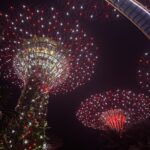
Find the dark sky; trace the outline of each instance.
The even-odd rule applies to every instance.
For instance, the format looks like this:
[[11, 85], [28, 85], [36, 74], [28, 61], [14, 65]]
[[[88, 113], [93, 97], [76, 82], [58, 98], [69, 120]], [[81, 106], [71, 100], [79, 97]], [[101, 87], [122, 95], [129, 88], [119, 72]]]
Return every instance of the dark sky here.
[[[100, 60], [97, 64], [95, 74], [90, 82], [83, 86], [70, 93], [64, 95], [50, 96], [49, 105], [48, 118], [49, 124], [52, 128], [49, 134], [53, 134], [63, 139], [63, 150], [111, 150], [116, 149], [120, 150], [122, 149], [127, 150], [130, 145], [136, 144], [140, 141], [144, 141], [148, 135], [150, 137], [150, 130], [147, 124], [150, 124], [149, 122], [143, 124], [136, 127], [130, 131], [126, 133], [124, 138], [120, 139], [116, 134], [107, 132], [107, 133], [102, 132], [93, 130], [85, 127], [80, 123], [79, 123], [75, 117], [75, 112], [82, 101], [91, 94], [102, 91], [106, 90], [119, 88], [124, 89], [131, 89], [135, 91], [139, 91], [140, 90], [136, 82], [136, 76], [137, 62], [141, 54], [146, 50], [150, 49], [150, 45], [148, 39], [131, 23], [127, 19], [122, 16], [120, 19], [116, 20], [116, 19], [103, 22], [99, 21], [90, 22], [86, 20], [82, 21], [82, 23], [88, 31], [95, 37], [97, 45], [101, 47], [99, 54]], [[59, 5], [53, 1], [49, 0], [30, 0], [25, 1], [17, 0], [0, 0], [0, 10], [7, 11], [8, 7], [12, 4], [17, 5], [23, 2], [30, 5], [42, 5], [47, 3], [51, 4], [56, 5], [61, 9]], [[18, 96], [19, 96], [18, 92], [21, 92], [16, 88], [6, 91], [9, 93], [13, 93], [10, 97], [11, 102], [14, 107], [15, 104]], [[5, 81], [1, 81], [1, 86], [6, 86], [7, 82]], [[138, 136], [137, 130], [141, 131]]]

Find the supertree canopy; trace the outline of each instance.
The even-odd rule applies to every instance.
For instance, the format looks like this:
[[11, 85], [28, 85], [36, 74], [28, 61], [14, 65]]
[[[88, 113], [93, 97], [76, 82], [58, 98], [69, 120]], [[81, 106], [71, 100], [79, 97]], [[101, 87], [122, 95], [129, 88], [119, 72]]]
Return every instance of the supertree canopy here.
[[78, 20], [76, 20], [71, 16], [69, 12], [62, 12], [58, 11], [53, 7], [51, 7], [32, 9], [24, 5], [20, 9], [10, 8], [9, 14], [1, 14], [1, 17], [5, 23], [5, 29], [2, 34], [1, 53], [1, 62], [2, 77], [12, 83], [20, 86], [22, 90], [16, 109], [19, 113], [17, 124], [11, 123], [9, 125], [7, 137], [8, 145], [7, 149], [47, 149], [47, 137], [45, 132], [48, 127], [46, 119], [48, 99], [49, 99], [49, 92], [52, 94], [63, 93], [74, 90], [74, 89], [90, 80], [91, 76], [94, 72], [94, 69], [97, 57], [95, 52], [97, 48], [94, 43], [94, 39], [85, 32], [80, 25]]
[[143, 56], [139, 59], [139, 63], [138, 67], [137, 74], [138, 83], [142, 89], [146, 92], [150, 93], [150, 51], [146, 52], [145, 52]]
[[65, 80], [69, 75], [69, 63], [66, 57], [62, 54], [60, 45], [50, 39], [42, 37], [41, 38], [33, 37], [34, 38], [25, 41], [22, 46], [23, 51], [18, 52], [18, 53], [14, 59], [13, 65], [14, 65], [15, 70], [18, 75], [24, 82], [24, 84], [27, 84], [30, 77], [34, 75], [34, 81], [37, 77], [38, 80], [44, 84], [47, 84], [51, 89], [64, 82]]
[[145, 94], [137, 94], [131, 91], [125, 90], [114, 90], [112, 91], [108, 91], [104, 93], [96, 94], [91, 96], [81, 103], [81, 105], [76, 114], [77, 118], [82, 122], [82, 124], [86, 126], [94, 129], [105, 130], [110, 129], [115, 131], [119, 133], [121, 133], [133, 125], [150, 117], [150, 99], [149, 97], [144, 95]]
[[[53, 55], [55, 58], [55, 62], [60, 56], [63, 61], [69, 64], [66, 68], [70, 72], [67, 80], [63, 82], [60, 87], [53, 89], [53, 92], [66, 92], [75, 88], [84, 83], [88, 80], [90, 80], [91, 74], [94, 73], [94, 69], [96, 58], [94, 50], [98, 48], [94, 45], [94, 39], [88, 36], [86, 32], [81, 27], [78, 20], [73, 19], [69, 12], [60, 12], [56, 11], [54, 7], [49, 8], [49, 10], [39, 9], [32, 10], [23, 4], [23, 10], [15, 10], [12, 6], [9, 13], [12, 15], [4, 14], [0, 14], [6, 23], [4, 32], [2, 34], [2, 40], [3, 40], [1, 48], [1, 66], [3, 73], [4, 78], [12, 80], [16, 85], [18, 81], [16, 80], [17, 76], [15, 73], [19, 74], [19, 78], [25, 80], [25, 76], [26, 71], [20, 68], [28, 66], [26, 62], [24, 65], [24, 61], [28, 62], [35, 57], [45, 58], [39, 61], [40, 64], [46, 60], [54, 61], [54, 58], [52, 59], [52, 54], [46, 54], [38, 53], [38, 49], [46, 48], [45, 50], [46, 52], [49, 48], [52, 53], [55, 52]], [[22, 50], [24, 50], [24, 55], [30, 54], [29, 58], [22, 56], [20, 59], [22, 59], [22, 64], [18, 62], [19, 58], [18, 57], [16, 61], [14, 58], [15, 57], [21, 56]], [[34, 56], [31, 54], [35, 46], [37, 50], [36, 56]], [[14, 67], [16, 71], [11, 67], [13, 62], [14, 59], [15, 64], [14, 66], [18, 64], [19, 67]], [[46, 71], [48, 73], [52, 66], [48, 68], [46, 65], [41, 68], [47, 68]], [[51, 55], [48, 60], [46, 57]], [[22, 86], [22, 85], [19, 81], [19, 85]], [[45, 61], [47, 65], [49, 63]]]

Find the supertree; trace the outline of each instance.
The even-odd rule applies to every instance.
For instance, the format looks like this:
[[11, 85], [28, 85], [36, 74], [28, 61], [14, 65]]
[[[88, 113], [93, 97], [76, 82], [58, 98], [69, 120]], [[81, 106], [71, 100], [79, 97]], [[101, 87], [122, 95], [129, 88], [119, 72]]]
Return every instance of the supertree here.
[[69, 12], [59, 12], [53, 7], [48, 7], [31, 9], [31, 8], [24, 5], [19, 10], [11, 6], [8, 14], [0, 14], [6, 23], [4, 32], [2, 35], [2, 45], [0, 50], [2, 54], [1, 57], [1, 69], [3, 78], [8, 80], [12, 83], [20, 86], [22, 92], [15, 110], [19, 113], [17, 124], [11, 123], [9, 128], [10, 130], [7, 137], [8, 141], [9, 149], [24, 149], [28, 150], [32, 149], [47, 149], [46, 141], [48, 140], [45, 132], [48, 127], [46, 119], [47, 107], [49, 97], [49, 93], [52, 94], [63, 93], [71, 91], [90, 80], [91, 76], [94, 72], [94, 68], [97, 58], [95, 51], [97, 48], [94, 43], [94, 39], [85, 32], [80, 25], [78, 20], [76, 20], [70, 16]]
[[79, 121], [81, 121], [83, 125], [94, 129], [105, 130], [106, 130], [110, 129], [115, 131], [121, 135], [125, 130], [142, 121], [150, 117], [150, 99], [149, 97], [144, 95], [145, 94], [137, 94], [131, 91], [127, 90], [116, 90], [109, 91], [102, 93], [93, 95], [88, 98], [83, 102], [81, 104], [76, 114], [77, 117]]
[[137, 77], [138, 83], [141, 88], [142, 89], [146, 92], [150, 93], [150, 51], [146, 51], [148, 52], [145, 52], [141, 58], [140, 57], [137, 71]]

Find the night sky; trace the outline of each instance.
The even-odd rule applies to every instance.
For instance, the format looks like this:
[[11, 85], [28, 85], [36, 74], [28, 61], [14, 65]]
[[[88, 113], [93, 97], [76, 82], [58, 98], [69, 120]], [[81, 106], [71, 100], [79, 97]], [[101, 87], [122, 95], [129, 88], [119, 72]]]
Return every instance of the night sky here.
[[[58, 137], [62, 140], [63, 146], [59, 149], [66, 150], [128, 150], [131, 145], [137, 145], [140, 143], [145, 144], [148, 137], [150, 143], [150, 121], [147, 121], [132, 128], [123, 135], [125, 136], [120, 139], [118, 135], [109, 131], [105, 133], [101, 131], [90, 129], [83, 126], [75, 117], [75, 113], [79, 106], [81, 101], [88, 97], [92, 94], [103, 91], [107, 90], [120, 88], [121, 89], [130, 89], [137, 92], [141, 91], [139, 87], [136, 82], [136, 72], [138, 64], [138, 60], [142, 53], [150, 48], [150, 44], [148, 40], [141, 31], [136, 28], [132, 23], [122, 16], [118, 19], [112, 19], [104, 21], [99, 20], [93, 21], [89, 21], [85, 19], [81, 20], [81, 23], [90, 34], [93, 35], [96, 40], [96, 44], [100, 47], [98, 54], [100, 58], [96, 66], [95, 73], [92, 78], [91, 81], [82, 86], [78, 88], [74, 91], [63, 95], [61, 94], [55, 95], [57, 96], [50, 95], [49, 104], [48, 118], [49, 126], [53, 128], [48, 131], [49, 135], [53, 135]], [[55, 2], [50, 2], [53, 0], [32, 0], [32, 2], [28, 0], [25, 1], [21, 0], [0, 0], [0, 11], [7, 12], [8, 7], [12, 4], [16, 6], [23, 3], [28, 4], [32, 6], [41, 6], [46, 4], [50, 4], [63, 10], [62, 6]], [[5, 94], [6, 92], [9, 96], [6, 98], [9, 99], [9, 107], [13, 107], [16, 105], [20, 92], [19, 88], [15, 87], [8, 82], [1, 79], [1, 87], [10, 87], [5, 89]]]

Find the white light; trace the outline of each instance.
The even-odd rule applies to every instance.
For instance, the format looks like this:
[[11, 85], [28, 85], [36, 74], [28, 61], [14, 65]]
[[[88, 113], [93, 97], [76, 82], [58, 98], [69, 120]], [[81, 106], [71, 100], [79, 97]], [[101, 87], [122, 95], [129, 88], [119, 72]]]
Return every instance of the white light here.
[[15, 130], [12, 130], [12, 133], [15, 133]]
[[72, 9], [75, 10], [75, 6], [72, 6]]
[[92, 15], [90, 15], [91, 20], [94, 16]]
[[43, 139], [43, 136], [40, 136], [40, 139]]
[[24, 144], [28, 144], [28, 140], [24, 140]]
[[52, 12], [54, 9], [54, 7], [51, 7]]
[[54, 19], [57, 17], [54, 15], [53, 18]]
[[83, 6], [81, 4], [80, 9], [83, 9]]
[[26, 8], [25, 4], [24, 6], [23, 4], [23, 8]]
[[67, 12], [66, 15], [69, 16], [69, 12]]
[[11, 139], [9, 142], [10, 143], [12, 143]]
[[22, 23], [24, 23], [24, 20], [21, 20]]

